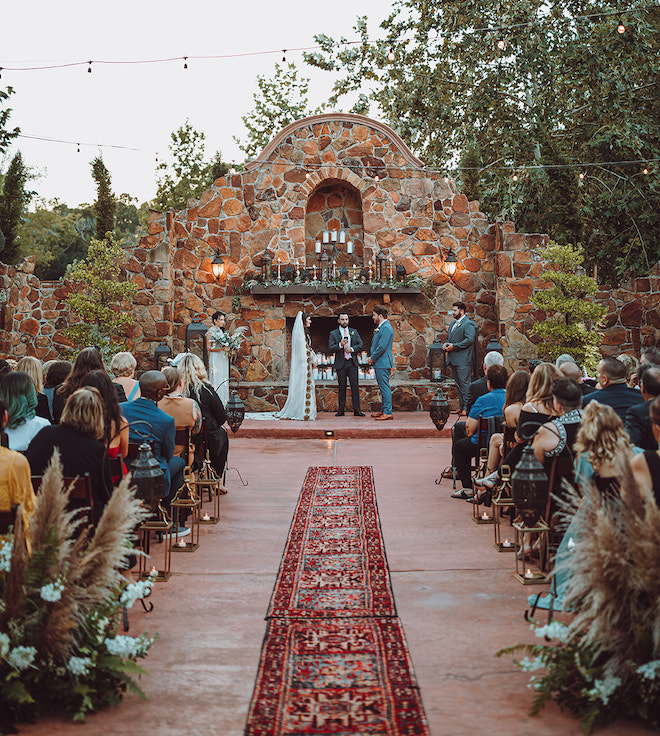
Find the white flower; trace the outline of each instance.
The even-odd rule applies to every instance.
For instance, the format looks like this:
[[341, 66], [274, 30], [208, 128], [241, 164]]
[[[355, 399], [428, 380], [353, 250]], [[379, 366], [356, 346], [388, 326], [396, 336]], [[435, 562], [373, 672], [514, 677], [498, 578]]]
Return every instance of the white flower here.
[[8, 635], [4, 633], [0, 633], [0, 657], [5, 658], [8, 653], [10, 649], [10, 640]]
[[568, 632], [568, 626], [556, 621], [554, 621], [544, 626], [538, 627], [532, 626], [536, 637], [543, 638], [547, 637], [550, 639], [555, 639], [562, 643], [567, 643], [570, 639]]
[[593, 698], [595, 697], [599, 698], [604, 705], [607, 705], [611, 696], [616, 690], [621, 683], [621, 678], [611, 677], [604, 680], [594, 680], [594, 687], [585, 694]]
[[153, 580], [150, 578], [145, 580], [140, 580], [134, 583], [129, 583], [123, 591], [120, 598], [120, 603], [127, 606], [130, 609], [136, 600], [145, 598], [151, 592], [153, 585]]
[[639, 666], [636, 671], [645, 679], [653, 680], [658, 672], [660, 672], [660, 660], [655, 660]]
[[14, 648], [5, 658], [11, 667], [17, 670], [23, 670], [30, 666], [36, 655], [36, 649], [32, 647], [19, 646]]
[[545, 665], [540, 657], [536, 657], [535, 659], [531, 660], [527, 657], [526, 657], [518, 663], [518, 665], [522, 671], [535, 671], [541, 669], [545, 669]]
[[104, 642], [107, 649], [110, 654], [117, 655], [126, 658], [135, 658], [143, 655], [153, 643], [155, 639], [144, 636], [136, 638], [128, 636], [117, 635], [111, 638], [106, 638]]
[[11, 541], [7, 540], [0, 541], [0, 572], [9, 572], [10, 570], [13, 545]]
[[79, 676], [87, 674], [88, 670], [91, 665], [91, 659], [88, 657], [78, 657], [72, 656], [67, 665], [67, 669], [74, 675]]
[[40, 594], [42, 599], [47, 602], [55, 602], [61, 599], [62, 592], [64, 591], [64, 584], [61, 580], [55, 581], [57, 582], [47, 584], [41, 587]]

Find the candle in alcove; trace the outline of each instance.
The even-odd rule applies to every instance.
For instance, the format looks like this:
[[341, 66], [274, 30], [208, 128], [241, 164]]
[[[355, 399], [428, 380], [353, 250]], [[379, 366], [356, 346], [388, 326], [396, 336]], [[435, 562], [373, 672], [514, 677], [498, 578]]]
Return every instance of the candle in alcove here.
[[354, 253], [354, 245], [352, 240], [349, 240], [347, 244], [347, 252], [349, 255]]
[[277, 278], [279, 282], [281, 279], [281, 265], [278, 256], [277, 263]]
[[392, 278], [392, 259], [391, 254], [388, 258], [388, 267], [389, 279], [391, 282]]
[[333, 267], [332, 276], [334, 280], [336, 277], [336, 260], [333, 259], [332, 264]]
[[368, 265], [368, 277], [369, 281], [371, 281], [372, 275], [372, 264], [371, 260], [369, 260]]
[[346, 235], [345, 231], [341, 231], [339, 234], [339, 240], [340, 244], [344, 244], [346, 241]]
[[313, 280], [315, 281], [317, 280], [316, 275], [316, 270], [317, 268], [315, 264], [313, 266]]
[[353, 280], [356, 281], [357, 281], [357, 265], [355, 264], [353, 264]]

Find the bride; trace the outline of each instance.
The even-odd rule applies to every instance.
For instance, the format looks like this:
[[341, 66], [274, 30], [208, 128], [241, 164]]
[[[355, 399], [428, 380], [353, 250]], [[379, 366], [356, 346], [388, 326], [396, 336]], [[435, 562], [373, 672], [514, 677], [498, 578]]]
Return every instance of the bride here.
[[209, 380], [225, 407], [229, 400], [229, 346], [219, 347], [216, 342], [226, 331], [226, 316], [223, 312], [217, 311], [211, 316], [212, 326], [206, 333], [207, 345], [209, 356]]
[[292, 335], [291, 362], [287, 401], [282, 410], [274, 416], [280, 419], [315, 420], [317, 412], [316, 405], [315, 385], [313, 375], [313, 369], [317, 363], [317, 358], [311, 347], [307, 329], [311, 324], [311, 317], [299, 311], [294, 324]]

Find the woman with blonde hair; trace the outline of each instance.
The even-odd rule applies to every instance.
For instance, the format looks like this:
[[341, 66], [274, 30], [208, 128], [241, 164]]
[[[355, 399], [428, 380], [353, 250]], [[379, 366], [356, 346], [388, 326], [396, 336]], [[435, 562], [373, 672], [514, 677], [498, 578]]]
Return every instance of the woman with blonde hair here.
[[52, 422], [52, 417], [49, 406], [48, 400], [44, 392], [43, 369], [41, 361], [35, 357], [29, 356], [25, 356], [18, 361], [17, 366], [17, 371], [21, 371], [27, 373], [33, 381], [37, 395], [37, 404], [36, 415]]
[[104, 435], [104, 409], [100, 391], [90, 386], [77, 389], [68, 397], [62, 413], [60, 425], [48, 426], [43, 429], [34, 437], [25, 453], [34, 475], [42, 475], [50, 461], [55, 448], [59, 448], [64, 477], [74, 477], [89, 474], [91, 483], [94, 506], [94, 521], [98, 522], [103, 509], [111, 494], [113, 486], [105, 447], [102, 442]]
[[[211, 464], [219, 477], [223, 477], [226, 463], [228, 448], [228, 436], [223, 426], [227, 420], [224, 406], [214, 389], [208, 381], [208, 376], [202, 360], [192, 353], [185, 353], [177, 363], [176, 367], [180, 373], [181, 383], [181, 394], [196, 401], [200, 407], [204, 422], [207, 445]], [[195, 439], [195, 443], [198, 447], [203, 438], [199, 436]]]
[[112, 359], [110, 366], [110, 370], [114, 376], [114, 384], [121, 387], [125, 394], [125, 401], [132, 401], [140, 397], [139, 382], [134, 378], [137, 365], [135, 357], [129, 352], [124, 351], [116, 354]]

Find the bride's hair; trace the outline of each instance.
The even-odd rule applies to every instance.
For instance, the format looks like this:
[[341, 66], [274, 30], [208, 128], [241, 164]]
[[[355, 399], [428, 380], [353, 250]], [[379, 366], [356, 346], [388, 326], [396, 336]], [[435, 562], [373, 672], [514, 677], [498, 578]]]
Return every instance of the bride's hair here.
[[201, 359], [197, 356], [191, 353], [187, 353], [178, 363], [176, 367], [180, 374], [182, 385], [182, 394], [188, 397], [199, 392], [203, 383], [208, 381], [208, 374]]

